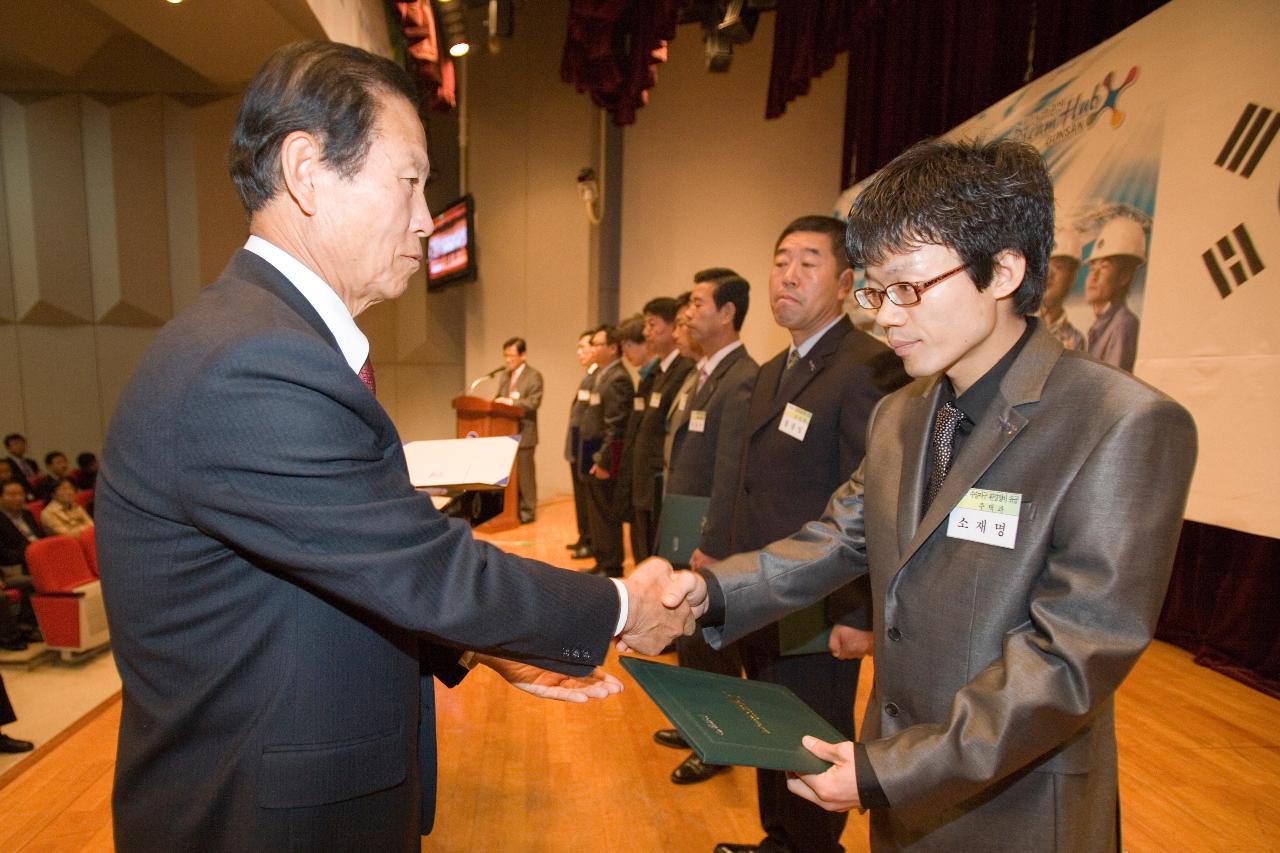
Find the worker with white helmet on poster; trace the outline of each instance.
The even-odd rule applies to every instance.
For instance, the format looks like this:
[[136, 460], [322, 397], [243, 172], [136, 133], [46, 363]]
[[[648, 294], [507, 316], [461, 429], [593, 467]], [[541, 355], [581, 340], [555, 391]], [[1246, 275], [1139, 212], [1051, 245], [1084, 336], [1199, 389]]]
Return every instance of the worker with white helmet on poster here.
[[1138, 268], [1146, 261], [1146, 234], [1141, 222], [1126, 216], [1117, 216], [1106, 223], [1094, 244], [1085, 285], [1086, 300], [1097, 317], [1087, 333], [1088, 353], [1101, 360], [1132, 372], [1135, 363], [1139, 325], [1138, 317], [1126, 306], [1126, 299]]
[[1041, 306], [1039, 314], [1047, 330], [1068, 350], [1086, 351], [1086, 339], [1070, 322], [1063, 309], [1064, 302], [1076, 280], [1081, 262], [1082, 239], [1079, 232], [1070, 228], [1060, 228], [1055, 231], [1054, 242], [1048, 263]]

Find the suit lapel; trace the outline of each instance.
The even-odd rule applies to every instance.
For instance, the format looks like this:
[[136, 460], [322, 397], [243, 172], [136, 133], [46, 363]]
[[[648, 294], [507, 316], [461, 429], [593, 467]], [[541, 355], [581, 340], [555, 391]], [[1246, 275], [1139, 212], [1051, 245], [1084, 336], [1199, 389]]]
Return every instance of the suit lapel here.
[[910, 552], [914, 551], [913, 542], [917, 535], [926, 476], [925, 467], [928, 457], [927, 450], [931, 432], [931, 414], [936, 409], [942, 390], [941, 376], [935, 376], [922, 392], [908, 401], [901, 423], [899, 439], [903, 452], [898, 494], [897, 517], [897, 530], [899, 553], [899, 568]]
[[[698, 409], [705, 409], [707, 403], [713, 395], [718, 384], [733, 363], [745, 353], [745, 346], [739, 346], [723, 358], [710, 375], [701, 389], [696, 391], [690, 404], [691, 408]], [[695, 389], [696, 387], [696, 371], [695, 373]]]
[[[789, 348], [765, 366], [772, 367], [776, 364], [776, 371], [766, 377], [763, 367], [756, 385], [764, 389], [777, 388], [776, 393], [763, 397], [766, 408], [760, 411], [753, 407], [750, 416], [749, 430], [752, 434], [768, 423], [803, 391], [822, 371], [830, 359], [838, 349], [846, 334], [852, 330], [852, 324], [846, 316], [825, 333], [817, 342], [807, 356], [801, 357], [790, 371], [784, 369]], [[782, 374], [779, 381], [778, 373]]]
[[[966, 493], [998, 458], [1028, 423], [1028, 418], [1018, 407], [1038, 402], [1047, 379], [1062, 352], [1062, 346], [1039, 324], [1001, 382], [1000, 387], [982, 421], [967, 438], [936, 498], [903, 549], [899, 564], [900, 569], [924, 543]], [[929, 416], [936, 408], [942, 382], [935, 382], [934, 392], [929, 395], [929, 403], [917, 420], [923, 420], [924, 435], [912, 452], [920, 457], [916, 465], [904, 465], [904, 478], [911, 467], [915, 469], [911, 492], [912, 503], [908, 504], [905, 487], [899, 501], [899, 521], [918, 517], [926, 475], [924, 465], [931, 427]]]

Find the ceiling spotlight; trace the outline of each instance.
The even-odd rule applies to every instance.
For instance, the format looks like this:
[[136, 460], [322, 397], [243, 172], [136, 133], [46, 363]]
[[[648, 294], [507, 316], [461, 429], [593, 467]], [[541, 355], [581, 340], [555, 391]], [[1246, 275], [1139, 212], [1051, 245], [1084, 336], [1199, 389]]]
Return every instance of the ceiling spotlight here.
[[454, 57], [461, 57], [467, 54], [470, 48], [466, 35], [463, 5], [461, 0], [439, 0], [436, 7], [442, 30], [444, 31], [449, 54]]

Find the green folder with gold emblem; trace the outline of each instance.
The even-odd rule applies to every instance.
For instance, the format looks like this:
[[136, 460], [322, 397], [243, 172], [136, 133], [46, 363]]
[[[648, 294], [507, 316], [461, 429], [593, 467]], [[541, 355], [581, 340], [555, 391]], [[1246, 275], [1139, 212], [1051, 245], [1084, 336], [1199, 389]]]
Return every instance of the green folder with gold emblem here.
[[809, 774], [823, 772], [831, 766], [802, 747], [802, 736], [810, 735], [835, 744], [848, 739], [784, 686], [663, 664], [634, 657], [620, 657], [620, 661], [705, 763], [748, 766]]

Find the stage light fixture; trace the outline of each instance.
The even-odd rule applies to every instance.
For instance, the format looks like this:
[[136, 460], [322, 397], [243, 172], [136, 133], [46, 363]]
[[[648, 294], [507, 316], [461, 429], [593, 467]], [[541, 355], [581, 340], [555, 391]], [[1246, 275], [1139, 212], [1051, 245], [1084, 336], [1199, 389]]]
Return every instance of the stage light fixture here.
[[436, 6], [441, 25], [444, 32], [449, 54], [455, 58], [464, 56], [469, 52], [470, 46], [466, 36], [465, 21], [462, 0], [440, 0]]

